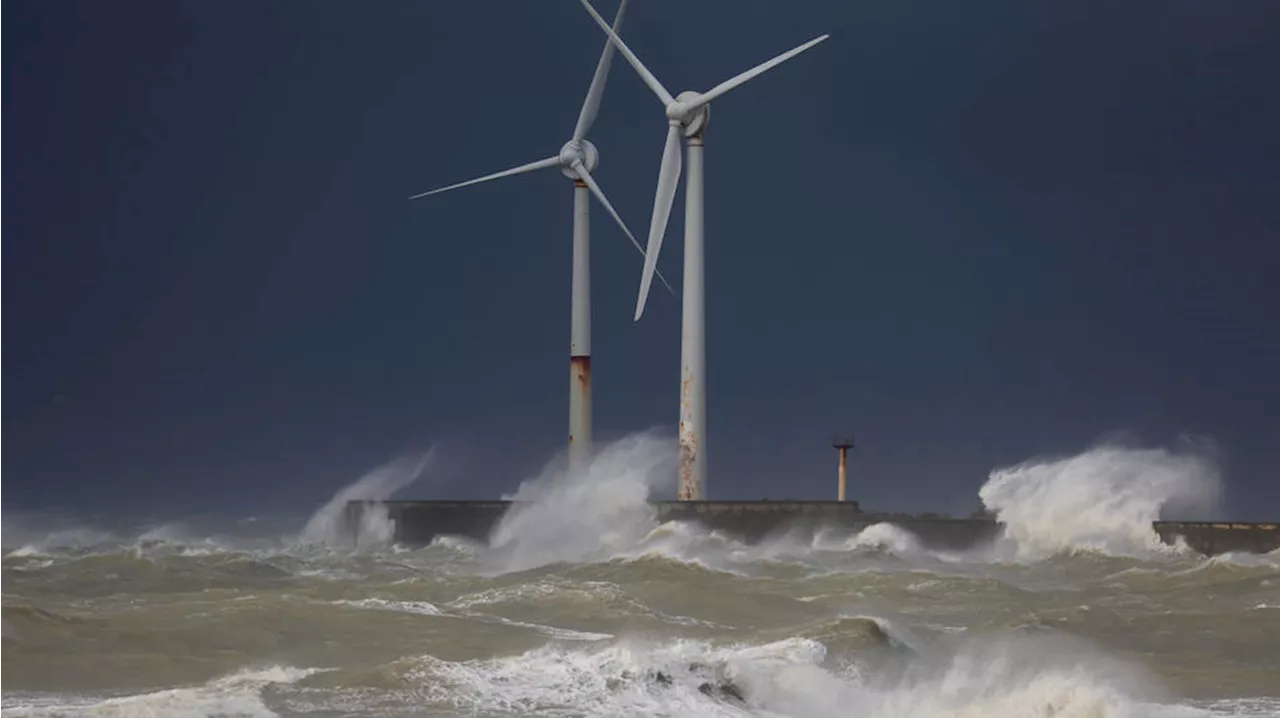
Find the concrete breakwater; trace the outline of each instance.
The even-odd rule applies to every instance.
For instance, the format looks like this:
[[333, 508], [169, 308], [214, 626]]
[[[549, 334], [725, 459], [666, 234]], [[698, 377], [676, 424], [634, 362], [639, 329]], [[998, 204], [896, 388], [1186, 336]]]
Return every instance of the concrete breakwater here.
[[[927, 549], [966, 550], [1000, 535], [1000, 524], [989, 518], [955, 518], [927, 515], [913, 515], [862, 511], [855, 501], [660, 501], [652, 503], [659, 521], [688, 521], [751, 543], [792, 530], [809, 534], [825, 527], [855, 532], [879, 523], [891, 523], [913, 533]], [[409, 546], [425, 546], [439, 536], [450, 535], [485, 541], [502, 516], [514, 505], [508, 501], [399, 501], [377, 502], [352, 501], [346, 507], [346, 526], [359, 527], [364, 513], [374, 507], [385, 510], [394, 527], [393, 542]], [[1172, 545], [1180, 540], [1201, 554], [1214, 555], [1230, 552], [1266, 553], [1280, 549], [1280, 523], [1157, 521], [1152, 526], [1162, 541]]]

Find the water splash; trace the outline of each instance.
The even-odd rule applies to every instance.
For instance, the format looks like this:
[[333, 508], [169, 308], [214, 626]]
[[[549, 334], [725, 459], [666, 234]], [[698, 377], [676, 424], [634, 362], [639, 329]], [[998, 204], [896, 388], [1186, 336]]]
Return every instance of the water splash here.
[[766, 644], [715, 646], [703, 641], [650, 642], [634, 639], [599, 647], [546, 646], [520, 655], [460, 662], [423, 658], [418, 678], [431, 686], [432, 698], [465, 711], [507, 713], [516, 705], [525, 714], [572, 712], [591, 715], [802, 716], [821, 718], [854, 715], [886, 718], [955, 716], [1052, 716], [1059, 718], [1206, 716], [1207, 712], [1163, 702], [1166, 697], [1141, 667], [1117, 661], [1066, 638], [1022, 639], [988, 642], [967, 641], [929, 656], [905, 654], [902, 666], [837, 665], [821, 642], [805, 638], [792, 638]]
[[118, 525], [107, 527], [96, 525], [92, 520], [55, 510], [30, 510], [14, 511], [6, 506], [0, 523], [3, 527], [1, 542], [5, 558], [43, 556], [64, 553], [86, 553], [104, 545], [121, 543], [129, 534]]
[[551, 563], [607, 556], [635, 545], [657, 526], [655, 510], [647, 503], [652, 490], [675, 487], [675, 443], [647, 432], [617, 441], [600, 449], [586, 467], [568, 471], [556, 465], [549, 466], [538, 478], [522, 483], [514, 494], [503, 498], [515, 502], [491, 532], [489, 546], [499, 552], [505, 570], [521, 570]]
[[909, 531], [891, 523], [876, 523], [864, 529], [848, 539], [845, 544], [845, 548], [852, 549], [876, 549], [888, 552], [901, 557], [926, 553], [921, 547], [919, 539]]
[[1221, 494], [1221, 478], [1216, 464], [1209, 458], [1195, 453], [1175, 453], [1162, 449], [1137, 449], [1103, 446], [1067, 459], [1026, 463], [993, 471], [978, 496], [1004, 526], [1003, 550], [1020, 560], [1045, 558], [1057, 554], [1081, 551], [1143, 557], [1169, 553], [1172, 549], [1161, 542], [1151, 526], [1167, 512], [1195, 511], [1203, 516], [1217, 511]]
[[350, 525], [346, 507], [350, 501], [381, 502], [418, 480], [434, 454], [430, 449], [424, 453], [396, 459], [370, 472], [355, 482], [336, 493], [327, 504], [313, 514], [298, 537], [298, 542], [305, 545], [338, 546], [350, 546], [353, 542], [358, 546], [385, 545], [393, 539], [394, 525], [384, 505], [378, 503], [359, 512], [359, 524]]

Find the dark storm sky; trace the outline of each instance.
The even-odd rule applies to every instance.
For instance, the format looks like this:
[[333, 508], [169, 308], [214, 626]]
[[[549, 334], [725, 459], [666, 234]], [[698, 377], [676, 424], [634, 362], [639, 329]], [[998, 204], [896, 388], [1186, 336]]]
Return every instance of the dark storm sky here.
[[[551, 170], [409, 203], [407, 195], [552, 155], [570, 135], [604, 38], [577, 2], [124, 2], [11, 0], [4, 3], [4, 507], [61, 505], [110, 511], [254, 511], [309, 506], [397, 452], [435, 442], [449, 459], [415, 495], [487, 497], [513, 488], [563, 444], [566, 412], [571, 200], [569, 182]], [[706, 155], [710, 494], [714, 497], [827, 497], [834, 489], [831, 431], [855, 432], [854, 495], [872, 507], [969, 511], [989, 468], [1047, 453], [1074, 452], [1117, 432], [1147, 445], [1173, 445], [1185, 434], [1214, 439], [1224, 463], [1231, 513], [1244, 519], [1280, 516], [1280, 7], [1271, 0], [805, 2], [636, 0], [621, 33], [670, 90], [703, 89], [825, 31], [832, 39], [715, 102]], [[630, 322], [642, 260], [593, 205], [595, 411], [598, 437], [676, 423], [680, 304], [657, 291], [641, 324]], [[619, 57], [593, 134], [603, 158], [596, 176], [637, 235], [646, 232], [665, 126], [660, 105]], [[681, 272], [681, 193], [660, 266], [677, 283]]]

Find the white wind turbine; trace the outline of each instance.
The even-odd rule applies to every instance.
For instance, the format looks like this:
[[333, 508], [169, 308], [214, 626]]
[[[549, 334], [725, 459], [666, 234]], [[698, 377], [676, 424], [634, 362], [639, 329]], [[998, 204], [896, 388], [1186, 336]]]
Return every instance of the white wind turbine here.
[[580, 1], [664, 106], [668, 129], [660, 169], [635, 317], [637, 322], [642, 315], [651, 284], [681, 171], [680, 136], [685, 136], [689, 169], [686, 184], [685, 248], [682, 302], [681, 391], [679, 432], [680, 466], [678, 498], [682, 500], [701, 500], [705, 494], [706, 451], [705, 442], [705, 340], [703, 198], [703, 135], [709, 119], [709, 102], [738, 86], [827, 39], [828, 35], [822, 35], [717, 85], [704, 93], [685, 91], [673, 97], [586, 0]]
[[[415, 195], [410, 200], [504, 177], [555, 167], [574, 182], [570, 357], [569, 462], [571, 467], [581, 466], [591, 449], [592, 433], [591, 406], [591, 309], [590, 305], [589, 192], [597, 198], [642, 255], [644, 250], [615, 210], [591, 174], [598, 166], [599, 156], [597, 148], [585, 138], [597, 115], [614, 51], [613, 43], [606, 42], [571, 138], [554, 156], [468, 181]], [[620, 27], [627, 1], [621, 0], [614, 24], [615, 29]], [[665, 278], [659, 274], [660, 281], [671, 290]]]

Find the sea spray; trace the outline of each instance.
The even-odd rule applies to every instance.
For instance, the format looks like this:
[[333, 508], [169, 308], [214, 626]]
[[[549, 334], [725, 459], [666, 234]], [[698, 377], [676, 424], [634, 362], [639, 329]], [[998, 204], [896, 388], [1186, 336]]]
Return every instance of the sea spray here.
[[4, 531], [3, 544], [6, 557], [36, 556], [54, 552], [85, 552], [101, 546], [121, 542], [120, 538], [110, 532], [89, 526], [58, 526], [42, 530], [36, 525], [30, 525], [24, 516], [9, 515], [4, 517]]
[[801, 637], [766, 643], [715, 645], [706, 641], [679, 639], [664, 642], [634, 638], [598, 646], [551, 645], [515, 655], [457, 662], [424, 657], [414, 678], [429, 687], [436, 700], [467, 712], [536, 715], [587, 715], [794, 716], [808, 718], [840, 718], [851, 715], [881, 718], [995, 717], [1116, 718], [1203, 716], [1204, 712], [1158, 701], [1168, 698], [1147, 671], [1138, 666], [1111, 658], [1066, 635], [985, 640], [962, 639], [953, 646], [936, 646], [930, 655], [902, 654], [901, 665], [880, 666], [846, 663], [831, 655], [821, 642]]
[[[1118, 718], [1205, 716], [1280, 715], [1273, 679], [1280, 671], [1279, 575], [1275, 565], [1215, 560], [1100, 560], [1090, 555], [1053, 555], [1049, 561], [992, 565], [980, 555], [943, 565], [888, 523], [852, 533], [832, 527], [815, 539], [799, 532], [748, 546], [693, 524], [667, 523], [634, 538], [654, 521], [645, 501], [674, 478], [674, 456], [659, 446], [648, 456], [641, 437], [603, 449], [597, 462], [576, 479], [550, 470], [511, 497], [532, 499], [511, 515], [496, 548], [451, 537], [419, 551], [298, 551], [295, 516], [288, 528], [271, 523], [269, 549], [245, 553], [243, 535], [217, 539], [235, 550], [173, 551], [204, 540], [189, 522], [125, 530], [90, 555], [49, 551], [49, 557], [17, 556], [4, 560], [4, 713], [36, 715], [636, 715], [909, 718], [971, 717]], [[1169, 697], [1131, 661], [1141, 661], [1179, 693]], [[527, 573], [505, 574], [501, 559], [515, 566], [541, 565]], [[288, 666], [334, 669], [312, 677]], [[266, 518], [244, 526], [261, 535]]]
[[327, 504], [313, 514], [297, 539], [302, 544], [333, 546], [349, 546], [354, 541], [357, 546], [384, 545], [392, 540], [395, 528], [384, 505], [378, 504], [367, 507], [359, 513], [358, 525], [350, 526], [346, 506], [351, 501], [383, 502], [418, 479], [434, 455], [431, 449], [421, 454], [398, 458], [379, 467], [337, 492]]
[[891, 523], [883, 522], [869, 526], [848, 539], [843, 546], [847, 549], [876, 549], [884, 551], [903, 557], [924, 553], [918, 538], [909, 531]]
[[516, 571], [557, 562], [582, 560], [604, 553], [608, 555], [635, 545], [656, 526], [656, 514], [648, 502], [651, 490], [673, 488], [676, 476], [674, 443], [647, 432], [622, 439], [600, 449], [585, 467], [569, 470], [552, 465], [537, 478], [522, 483], [514, 494], [503, 498], [515, 502], [491, 532], [490, 547], [498, 551], [505, 570]]
[[28, 702], [19, 697], [11, 702], [6, 698], [5, 715], [55, 718], [121, 716], [164, 716], [174, 718], [202, 718], [208, 716], [243, 716], [247, 718], [271, 718], [278, 715], [264, 703], [262, 695], [267, 687], [293, 684], [326, 669], [271, 665], [240, 670], [211, 680], [204, 684], [130, 695], [123, 695], [100, 699], [81, 697], [76, 702], [42, 706], [36, 701]]
[[1163, 449], [1136, 449], [1102, 446], [1067, 459], [1026, 463], [993, 471], [978, 495], [986, 507], [995, 514], [1004, 531], [1003, 547], [1019, 560], [1036, 559], [1069, 552], [1090, 551], [1113, 555], [1146, 556], [1171, 551], [1156, 535], [1151, 524], [1168, 511], [1193, 511], [1202, 515], [1215, 513], [1220, 499], [1221, 481], [1217, 465], [1208, 457], [1192, 453], [1173, 453]]
[[1086, 641], [1059, 632], [1036, 635], [988, 635], [938, 641], [927, 654], [913, 653], [866, 672], [859, 691], [849, 698], [863, 706], [862, 715], [927, 718], [937, 716], [1040, 716], [1046, 718], [1158, 717], [1198, 716], [1204, 713], [1168, 703], [1170, 697], [1154, 675], [1139, 664], [1112, 657]]

